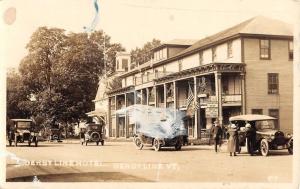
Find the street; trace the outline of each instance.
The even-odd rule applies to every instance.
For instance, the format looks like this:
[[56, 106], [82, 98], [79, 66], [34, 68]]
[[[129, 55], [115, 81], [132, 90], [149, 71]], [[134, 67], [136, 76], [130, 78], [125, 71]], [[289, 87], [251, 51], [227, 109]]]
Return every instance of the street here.
[[8, 182], [19, 182], [21, 181], [32, 182], [35, 178], [42, 182], [99, 182], [103, 181], [108, 182], [114, 181], [139, 182], [185, 182], [183, 181], [195, 182], [292, 182], [292, 155], [288, 154], [287, 150], [274, 151], [267, 157], [263, 157], [259, 155], [251, 156], [246, 153], [246, 149], [242, 147], [242, 152], [235, 157], [230, 157], [226, 151], [227, 146], [223, 145], [218, 153], [214, 153], [213, 145], [183, 146], [181, 151], [175, 151], [174, 148], [164, 148], [158, 152], [154, 151], [151, 147], [145, 147], [141, 150], [137, 150], [132, 142], [107, 142], [102, 146], [98, 146], [94, 143], [89, 143], [87, 146], [79, 144], [79, 140], [71, 143], [57, 143], [41, 142], [38, 147], [29, 147], [24, 144], [17, 147], [7, 147], [8, 152], [15, 154], [19, 158], [23, 159], [23, 165], [17, 165], [15, 159], [7, 158], [7, 172], [6, 177]]

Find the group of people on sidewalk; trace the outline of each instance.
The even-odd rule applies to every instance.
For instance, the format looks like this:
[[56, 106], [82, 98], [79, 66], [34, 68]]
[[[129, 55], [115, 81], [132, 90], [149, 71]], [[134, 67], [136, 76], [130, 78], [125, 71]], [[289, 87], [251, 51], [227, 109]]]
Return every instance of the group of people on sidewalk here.
[[[240, 146], [239, 135], [238, 131], [239, 129], [235, 124], [231, 124], [228, 129], [227, 132], [229, 135], [228, 141], [227, 150], [228, 151], [230, 156], [234, 156], [238, 155], [235, 153], [240, 152]], [[251, 157], [254, 153], [255, 146], [256, 130], [249, 124], [251, 123], [246, 123], [245, 128], [246, 137], [247, 143], [247, 151], [250, 153]], [[218, 151], [218, 146], [221, 147], [222, 141], [223, 136], [224, 132], [221, 127], [218, 121], [215, 121], [214, 124], [213, 128], [211, 129], [211, 133], [214, 140], [214, 147], [216, 154]]]

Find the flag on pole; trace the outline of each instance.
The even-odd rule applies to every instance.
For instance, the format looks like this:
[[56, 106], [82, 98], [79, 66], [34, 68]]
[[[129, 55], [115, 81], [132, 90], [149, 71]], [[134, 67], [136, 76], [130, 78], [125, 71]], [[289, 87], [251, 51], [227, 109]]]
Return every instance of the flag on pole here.
[[187, 101], [187, 107], [186, 105], [187, 109], [191, 104], [194, 99], [194, 96], [190, 86], [189, 84], [189, 89]]

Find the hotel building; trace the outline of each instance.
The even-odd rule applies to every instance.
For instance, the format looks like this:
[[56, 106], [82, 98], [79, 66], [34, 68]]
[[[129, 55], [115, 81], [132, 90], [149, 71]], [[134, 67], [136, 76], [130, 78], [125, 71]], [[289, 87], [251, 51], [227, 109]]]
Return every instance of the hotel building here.
[[[292, 104], [293, 86], [293, 31], [290, 24], [260, 16], [250, 19], [218, 33], [197, 41], [176, 39], [162, 44], [151, 51], [152, 55], [151, 60], [140, 65], [131, 62], [130, 54], [122, 52], [117, 54], [116, 61], [116, 69], [117, 75], [122, 81], [122, 87], [108, 91], [102, 98], [95, 99], [97, 113], [97, 103], [105, 103], [105, 116], [107, 127], [107, 135], [112, 138], [131, 137], [133, 133], [134, 124], [130, 118], [130, 113], [116, 114], [116, 110], [135, 104], [142, 104], [157, 107], [178, 109], [182, 111], [187, 111], [187, 99], [191, 90], [194, 96], [193, 100], [201, 107], [192, 113], [188, 113], [184, 121], [190, 139], [197, 139], [202, 138], [206, 130], [211, 128], [213, 121], [217, 119], [223, 125], [228, 125], [230, 116], [242, 114], [266, 114], [277, 118], [276, 128], [292, 133], [293, 108]], [[103, 93], [103, 88], [97, 93]]]

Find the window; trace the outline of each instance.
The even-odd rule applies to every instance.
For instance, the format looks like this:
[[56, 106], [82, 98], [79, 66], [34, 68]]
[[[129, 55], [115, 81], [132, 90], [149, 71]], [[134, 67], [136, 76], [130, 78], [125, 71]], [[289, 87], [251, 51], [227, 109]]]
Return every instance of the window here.
[[227, 58], [229, 58], [233, 57], [232, 43], [232, 41], [231, 41], [227, 43]]
[[268, 94], [278, 94], [279, 92], [279, 88], [278, 73], [268, 73]]
[[270, 40], [261, 39], [260, 42], [260, 59], [270, 59]]
[[261, 109], [252, 109], [251, 113], [254, 114], [258, 114], [262, 115], [263, 114], [263, 110]]
[[128, 59], [122, 59], [122, 70], [123, 68], [126, 72], [128, 69]]
[[203, 63], [203, 52], [202, 50], [199, 54], [199, 65], [201, 66]]
[[163, 73], [166, 73], [166, 68], [167, 67], [163, 66]]
[[180, 60], [182, 59], [178, 60], [179, 71], [182, 71], [182, 60]]
[[276, 129], [279, 129], [279, 110], [277, 109], [269, 109], [269, 116], [276, 118], [278, 119], [274, 120], [274, 124]]
[[217, 57], [216, 51], [216, 47], [213, 47], [212, 50], [212, 62], [215, 62]]
[[293, 60], [293, 41], [289, 41], [288, 44], [288, 52], [289, 60]]

